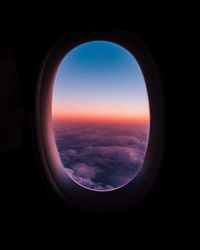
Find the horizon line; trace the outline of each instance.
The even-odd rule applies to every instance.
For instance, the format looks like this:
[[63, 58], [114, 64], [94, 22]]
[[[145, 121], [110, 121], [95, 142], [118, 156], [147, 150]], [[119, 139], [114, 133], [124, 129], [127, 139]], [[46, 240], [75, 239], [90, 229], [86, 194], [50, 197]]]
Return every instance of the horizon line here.
[[59, 122], [72, 122], [89, 123], [129, 123], [146, 124], [150, 124], [150, 118], [115, 118], [87, 118], [63, 117], [58, 117], [52, 116], [52, 121]]

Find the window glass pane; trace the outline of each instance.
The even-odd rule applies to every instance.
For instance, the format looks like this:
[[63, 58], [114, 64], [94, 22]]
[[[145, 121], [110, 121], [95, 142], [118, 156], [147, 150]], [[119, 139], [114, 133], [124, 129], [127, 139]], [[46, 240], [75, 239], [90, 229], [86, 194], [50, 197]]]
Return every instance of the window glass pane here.
[[64, 58], [61, 62], [57, 72], [54, 84], [52, 104], [52, 118], [54, 135], [58, 151], [66, 173], [78, 184], [86, 188], [98, 191], [109, 191], [123, 186], [132, 181], [139, 172], [142, 167], [146, 152], [148, 143], [150, 124], [150, 114], [147, 90], [144, 78], [140, 67], [133, 55], [123, 47], [115, 43], [106, 41], [91, 41], [80, 45], [71, 50]]

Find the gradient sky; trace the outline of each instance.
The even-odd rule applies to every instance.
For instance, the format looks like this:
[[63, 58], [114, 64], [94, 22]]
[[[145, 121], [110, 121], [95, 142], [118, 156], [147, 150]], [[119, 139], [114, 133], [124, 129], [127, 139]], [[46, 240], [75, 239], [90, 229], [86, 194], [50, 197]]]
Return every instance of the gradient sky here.
[[108, 120], [112, 121], [117, 120], [123, 121], [142, 120], [148, 121], [149, 117], [149, 106], [146, 85], [140, 68], [136, 60], [131, 53], [121, 46], [111, 42], [105, 41], [92, 41], [80, 45], [71, 50], [64, 58], [61, 62], [56, 75], [54, 86], [52, 105], [52, 111], [53, 119], [86, 120]]

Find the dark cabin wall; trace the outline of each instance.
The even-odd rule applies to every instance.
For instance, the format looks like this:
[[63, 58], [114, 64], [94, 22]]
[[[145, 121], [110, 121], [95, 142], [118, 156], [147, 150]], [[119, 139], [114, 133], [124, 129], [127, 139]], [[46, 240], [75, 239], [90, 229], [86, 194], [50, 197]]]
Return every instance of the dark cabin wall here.
[[[144, 19], [132, 18], [121, 20], [119, 16], [114, 18], [98, 18], [87, 16], [78, 19], [76, 14], [76, 20], [53, 15], [54, 11], [46, 16], [43, 11], [39, 13], [33, 11], [30, 15], [15, 8], [9, 8], [5, 14], [8, 21], [0, 32], [0, 81], [1, 85], [0, 98], [0, 134], [1, 138], [0, 145], [0, 163], [2, 171], [1, 175], [3, 187], [3, 199], [2, 206], [11, 224], [15, 221], [22, 223], [40, 224], [51, 223], [60, 224], [70, 223], [74, 224], [78, 223], [85, 224], [89, 223], [104, 224], [122, 224], [126, 225], [132, 223], [153, 223], [153, 222], [170, 224], [173, 219], [179, 214], [179, 191], [177, 187], [177, 179], [179, 168], [175, 154], [174, 136], [177, 117], [176, 112], [176, 95], [178, 91], [174, 64], [176, 60], [177, 38], [179, 34], [176, 24], [175, 19], [171, 20], [162, 14]], [[166, 112], [167, 116], [166, 129], [167, 139], [163, 163], [159, 177], [151, 192], [137, 208], [131, 208], [120, 213], [113, 211], [108, 214], [86, 213], [64, 206], [57, 201], [46, 187], [40, 174], [35, 157], [31, 126], [31, 113], [33, 102], [33, 93], [39, 67], [45, 54], [53, 42], [57, 40], [64, 33], [70, 31], [92, 31], [119, 30], [128, 29], [138, 36], [146, 45], [155, 59], [162, 78], [166, 104]]]

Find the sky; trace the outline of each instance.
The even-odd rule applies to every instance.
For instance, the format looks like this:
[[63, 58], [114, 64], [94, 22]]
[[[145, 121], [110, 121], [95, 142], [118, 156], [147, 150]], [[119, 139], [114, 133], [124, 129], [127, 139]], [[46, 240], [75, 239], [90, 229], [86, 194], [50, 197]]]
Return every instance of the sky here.
[[146, 85], [139, 65], [133, 55], [127, 50], [121, 46], [115, 43], [106, 41], [91, 41], [80, 45], [71, 50], [64, 58], [61, 62], [55, 78], [52, 103], [52, 113], [53, 119], [57, 119], [81, 121], [127, 121], [142, 121], [144, 122], [149, 121], [149, 106]]

